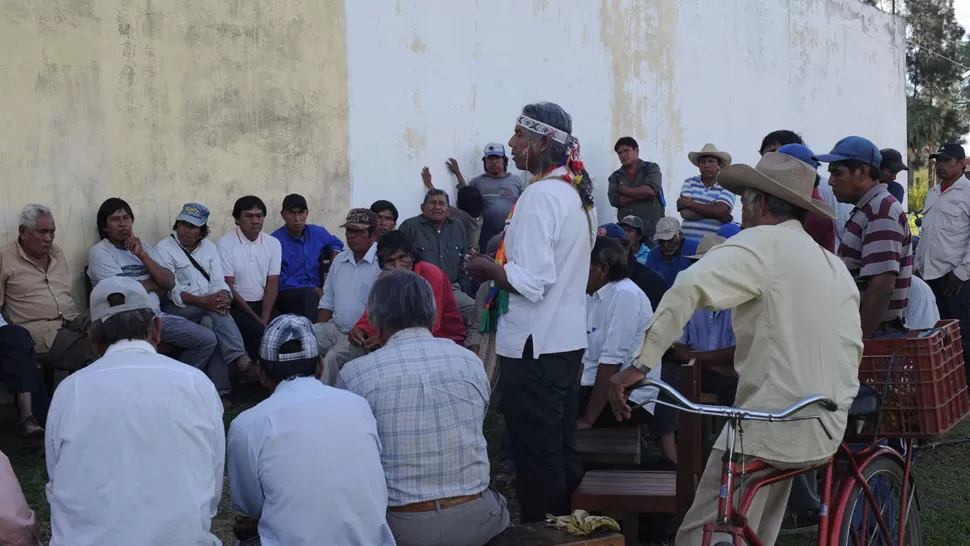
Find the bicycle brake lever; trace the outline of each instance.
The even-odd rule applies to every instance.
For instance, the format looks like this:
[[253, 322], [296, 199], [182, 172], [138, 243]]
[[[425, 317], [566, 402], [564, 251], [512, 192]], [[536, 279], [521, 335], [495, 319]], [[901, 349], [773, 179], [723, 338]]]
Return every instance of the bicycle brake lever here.
[[825, 410], [830, 412], [834, 412], [838, 410], [838, 406], [835, 402], [830, 399], [824, 399], [819, 401], [819, 405]]

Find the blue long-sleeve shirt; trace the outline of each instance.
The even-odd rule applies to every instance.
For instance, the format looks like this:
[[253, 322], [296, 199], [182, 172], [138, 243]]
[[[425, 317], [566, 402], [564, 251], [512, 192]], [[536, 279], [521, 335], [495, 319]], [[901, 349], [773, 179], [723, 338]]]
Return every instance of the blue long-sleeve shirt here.
[[306, 224], [302, 238], [293, 237], [284, 226], [275, 231], [271, 234], [280, 241], [282, 249], [282, 259], [279, 286], [279, 291], [303, 288], [321, 287], [320, 268], [320, 258], [322, 254], [328, 256], [332, 253], [341, 251], [344, 247], [343, 242], [337, 237], [329, 233], [324, 227], [318, 225]]
[[678, 253], [669, 261], [665, 260], [659, 244], [649, 251], [645, 265], [657, 272], [667, 281], [668, 287], [673, 285], [678, 273], [688, 268], [692, 262], [688, 257], [696, 254], [698, 245], [698, 241], [691, 238], [685, 238], [684, 243]]

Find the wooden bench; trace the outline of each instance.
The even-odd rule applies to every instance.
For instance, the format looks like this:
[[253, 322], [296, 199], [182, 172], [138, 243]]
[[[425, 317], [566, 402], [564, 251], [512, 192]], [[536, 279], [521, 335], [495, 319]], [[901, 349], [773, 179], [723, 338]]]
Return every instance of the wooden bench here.
[[638, 426], [615, 426], [611, 427], [580, 430], [576, 432], [576, 441], [577, 451], [581, 462], [585, 468], [606, 466], [613, 467], [635, 467], [640, 465], [641, 459], [641, 444], [642, 428]]
[[486, 546], [624, 546], [624, 537], [616, 532], [600, 530], [585, 537], [574, 537], [563, 531], [550, 528], [542, 522], [515, 526], [509, 528], [486, 544]]

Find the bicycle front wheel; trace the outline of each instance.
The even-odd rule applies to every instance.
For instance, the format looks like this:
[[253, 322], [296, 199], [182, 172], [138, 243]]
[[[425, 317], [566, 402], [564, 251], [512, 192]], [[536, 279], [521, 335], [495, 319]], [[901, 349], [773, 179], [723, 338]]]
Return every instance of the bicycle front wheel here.
[[[921, 527], [915, 493], [915, 483], [910, 478], [904, 534], [904, 541], [900, 541], [900, 516], [902, 508], [902, 501], [904, 470], [896, 461], [886, 456], [874, 458], [861, 472], [873, 493], [876, 503], [869, 502], [860, 483], [856, 482], [848, 498], [839, 537], [839, 546], [922, 546]], [[890, 536], [888, 541], [879, 526], [876, 514], [881, 516], [887, 527]]]

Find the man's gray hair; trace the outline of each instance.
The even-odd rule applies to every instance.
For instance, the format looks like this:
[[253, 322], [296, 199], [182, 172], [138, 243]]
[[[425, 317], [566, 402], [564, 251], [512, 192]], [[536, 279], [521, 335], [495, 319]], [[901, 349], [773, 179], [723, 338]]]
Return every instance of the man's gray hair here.
[[19, 219], [19, 226], [31, 231], [36, 229], [38, 217], [46, 216], [47, 217], [53, 217], [52, 211], [47, 206], [40, 204], [27, 204], [21, 211]]
[[367, 317], [372, 326], [384, 332], [395, 332], [410, 328], [421, 328], [432, 329], [435, 323], [437, 310], [433, 292], [429, 283], [423, 278], [410, 271], [397, 269], [381, 275], [374, 284], [371, 289], [367, 304]]
[[[522, 111], [523, 115], [551, 126], [572, 135], [572, 123], [571, 116], [559, 105], [549, 102], [541, 102], [526, 105]], [[569, 150], [566, 145], [551, 139], [549, 148], [543, 152], [539, 152], [536, 147], [540, 139], [538, 134], [529, 131], [530, 139], [530, 153], [538, 154], [539, 167], [538, 172], [544, 172], [563, 164]]]

